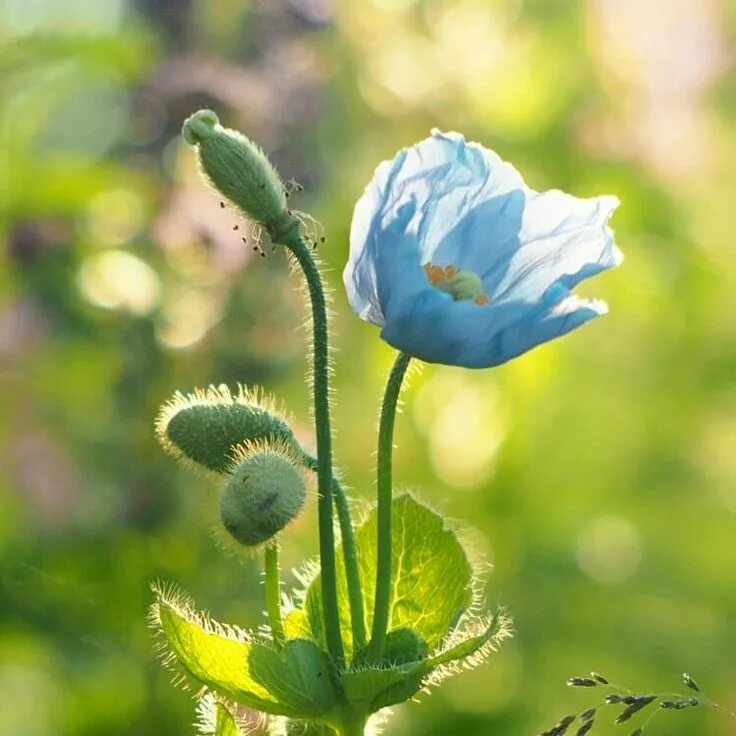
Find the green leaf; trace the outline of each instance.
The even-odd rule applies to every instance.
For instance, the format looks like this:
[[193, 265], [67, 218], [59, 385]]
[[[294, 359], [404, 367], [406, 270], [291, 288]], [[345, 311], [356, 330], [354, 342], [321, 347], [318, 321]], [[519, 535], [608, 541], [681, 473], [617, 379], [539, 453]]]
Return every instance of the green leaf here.
[[288, 641], [280, 651], [267, 644], [255, 642], [238, 630], [216, 624], [177, 601], [160, 596], [153, 612], [154, 623], [162, 634], [170, 652], [184, 669], [197, 680], [223, 696], [266, 713], [297, 718], [316, 718], [328, 714], [334, 709], [337, 699], [330, 674], [330, 664], [327, 654], [312, 642], [299, 639]]
[[200, 736], [242, 736], [243, 730], [239, 727], [238, 722], [234, 714], [224, 702], [219, 701], [212, 692], [207, 692], [200, 700], [197, 706], [197, 719], [195, 726]]
[[221, 703], [216, 703], [216, 722], [214, 736], [240, 736], [240, 732], [234, 718], [228, 709]]
[[283, 621], [284, 633], [287, 640], [294, 639], [312, 639], [312, 633], [307, 616], [303, 609], [294, 609], [285, 616]]
[[373, 662], [369, 660], [368, 647], [358, 650], [355, 654], [351, 665], [352, 669], [364, 666], [373, 666], [386, 667], [411, 663], [427, 659], [429, 652], [428, 647], [425, 641], [411, 629], [402, 628], [389, 632], [387, 635], [383, 653], [380, 662]]
[[[409, 628], [424, 640], [431, 651], [445, 638], [472, 603], [472, 570], [466, 554], [454, 531], [446, 527], [443, 518], [408, 494], [395, 497], [393, 504], [393, 597], [389, 620], [389, 629]], [[371, 628], [375, 591], [376, 559], [376, 510], [356, 532], [356, 543], [364, 592], [367, 629]], [[305, 600], [305, 609], [316, 641], [324, 642], [319, 575], [310, 583]], [[341, 627], [347, 656], [351, 656], [353, 648], [343, 558], [338, 554], [338, 591]]]
[[428, 649], [426, 643], [410, 629], [400, 629], [388, 633], [383, 657], [381, 663], [365, 664], [363, 656], [365, 650], [357, 652], [350, 671], [343, 674], [343, 687], [349, 703], [370, 713], [391, 705], [406, 701], [421, 689], [424, 677], [430, 668], [423, 663], [427, 660]]
[[454, 632], [443, 650], [427, 658], [425, 644], [417, 642], [412, 655], [410, 639], [405, 629], [388, 633], [386, 655], [381, 665], [357, 666], [342, 675], [343, 686], [348, 702], [371, 713], [386, 707], [406, 701], [412, 697], [428, 682], [435, 684], [457, 670], [447, 666], [454, 661], [462, 659], [471, 667], [478, 664], [506, 638], [510, 635], [508, 619], [501, 613], [496, 613], [488, 622], [480, 619], [469, 621], [463, 629]]
[[511, 637], [510, 621], [504, 613], [497, 611], [486, 621], [477, 618], [468, 622], [462, 629], [454, 633], [446, 643], [443, 649], [428, 658], [427, 663], [433, 669], [460, 659], [476, 658], [469, 663], [475, 664], [489, 653], [494, 650], [507, 638]]

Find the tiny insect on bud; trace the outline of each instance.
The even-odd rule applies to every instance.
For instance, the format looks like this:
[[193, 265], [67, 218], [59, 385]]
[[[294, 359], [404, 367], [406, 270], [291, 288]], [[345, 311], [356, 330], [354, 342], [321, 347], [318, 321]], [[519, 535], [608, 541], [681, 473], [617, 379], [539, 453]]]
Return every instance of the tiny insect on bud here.
[[306, 495], [306, 485], [302, 469], [284, 450], [274, 446], [262, 445], [254, 447], [243, 446], [240, 458], [233, 467], [223, 487], [220, 502], [220, 518], [225, 529], [236, 541], [247, 547], [257, 546], [271, 539], [288, 525], [301, 511]]

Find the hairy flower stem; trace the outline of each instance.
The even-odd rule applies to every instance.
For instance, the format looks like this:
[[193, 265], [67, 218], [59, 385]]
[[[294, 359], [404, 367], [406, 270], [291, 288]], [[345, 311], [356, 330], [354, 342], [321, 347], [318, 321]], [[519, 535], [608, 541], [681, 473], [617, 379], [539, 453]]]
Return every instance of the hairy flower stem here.
[[327, 648], [336, 666], [340, 669], [344, 663], [344, 651], [339, 622], [336, 576], [335, 544], [333, 524], [332, 465], [330, 413], [329, 406], [329, 372], [327, 314], [325, 297], [319, 270], [300, 232], [297, 221], [292, 219], [286, 228], [279, 233], [271, 232], [272, 240], [287, 247], [295, 257], [304, 274], [308, 288], [312, 311], [313, 345], [313, 391], [317, 457], [319, 542], [322, 604]]
[[[348, 595], [351, 617], [351, 627], [353, 639], [353, 651], [364, 647], [366, 640], [364, 607], [354, 530], [346, 495], [339, 480], [333, 476], [332, 487], [341, 533]], [[304, 458], [305, 463], [313, 470], [317, 470], [317, 460], [305, 453]]]
[[280, 588], [278, 554], [278, 546], [275, 541], [265, 545], [264, 561], [265, 579], [266, 608], [273, 639], [278, 646], [284, 645], [285, 637], [281, 616], [280, 597]]
[[369, 654], [375, 661], [381, 657], [386, 637], [391, 603], [392, 563], [392, 460], [394, 425], [398, 400], [405, 374], [411, 359], [408, 354], [402, 352], [397, 355], [388, 379], [381, 409], [379, 429], [377, 460], [377, 564], [375, 601], [371, 640], [369, 646]]

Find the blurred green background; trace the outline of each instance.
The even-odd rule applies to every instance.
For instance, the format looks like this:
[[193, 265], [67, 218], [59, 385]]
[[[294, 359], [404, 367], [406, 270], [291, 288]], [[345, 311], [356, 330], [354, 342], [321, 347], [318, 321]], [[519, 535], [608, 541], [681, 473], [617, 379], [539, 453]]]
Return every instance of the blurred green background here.
[[[0, 732], [9, 736], [175, 736], [192, 733], [193, 702], [156, 662], [145, 619], [151, 580], [174, 580], [221, 620], [257, 626], [263, 605], [258, 566], [220, 553], [209, 534], [214, 487], [181, 472], [157, 448], [151, 426], [159, 403], [174, 391], [214, 382], [260, 382], [290, 404], [305, 444], [311, 443], [301, 297], [280, 253], [256, 260], [239, 239], [248, 229], [199, 180], [192, 155], [177, 135], [184, 116], [204, 105], [263, 144], [282, 171], [307, 187], [295, 203], [321, 220], [329, 237], [321, 252], [334, 293], [336, 458], [357, 498], [371, 499], [377, 405], [392, 354], [375, 330], [350, 314], [340, 282], [352, 208], [377, 163], [436, 127], [460, 130], [514, 162], [534, 188], [560, 187], [580, 196], [614, 192], [623, 203], [613, 222], [626, 262], [581, 290], [610, 301], [610, 316], [498, 369], [479, 373], [428, 365], [412, 382], [397, 429], [396, 477], [455, 519], [473, 521], [472, 544], [495, 565], [487, 596], [512, 608], [518, 635], [484, 666], [399, 709], [386, 734], [532, 734], [591, 702], [590, 694], [565, 688], [565, 678], [595, 669], [634, 689], [670, 691], [686, 669], [720, 702], [736, 707], [736, 86], [736, 4], [728, 0], [362, 0], [1, 0], [0, 10], [0, 533]], [[736, 733], [736, 722], [708, 711], [659, 716], [651, 734], [715, 736]], [[317, 549], [313, 508], [283, 542], [287, 571]]]

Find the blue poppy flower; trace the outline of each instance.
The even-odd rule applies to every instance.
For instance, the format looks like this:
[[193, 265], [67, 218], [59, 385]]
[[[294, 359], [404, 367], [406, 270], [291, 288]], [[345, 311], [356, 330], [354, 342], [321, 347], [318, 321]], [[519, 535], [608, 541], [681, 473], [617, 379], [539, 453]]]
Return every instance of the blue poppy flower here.
[[544, 342], [565, 334], [608, 310], [604, 302], [578, 298], [571, 291], [579, 282], [619, 264], [622, 259], [607, 223], [619, 202], [613, 195], [582, 200], [557, 190], [537, 192], [527, 187], [516, 169], [493, 152], [475, 143], [467, 143], [461, 134], [433, 131], [430, 137], [380, 165], [355, 208], [350, 235], [350, 257], [343, 275], [351, 307], [361, 318], [382, 327], [381, 337], [394, 347], [425, 361], [476, 368], [501, 364]]

